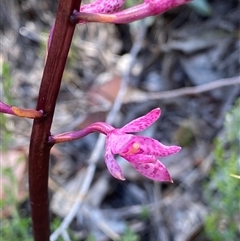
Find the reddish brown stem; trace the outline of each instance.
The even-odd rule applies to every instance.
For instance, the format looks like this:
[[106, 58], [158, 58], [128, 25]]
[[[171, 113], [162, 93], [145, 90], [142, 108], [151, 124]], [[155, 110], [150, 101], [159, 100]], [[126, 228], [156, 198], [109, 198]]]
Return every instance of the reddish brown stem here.
[[50, 130], [54, 113], [57, 98], [66, 61], [75, 27], [69, 20], [70, 17], [74, 10], [78, 10], [80, 7], [81, 0], [59, 0], [54, 31], [53, 36], [42, 78], [36, 110], [42, 110], [44, 113], [44, 117], [39, 119], [34, 120], [30, 144], [29, 157], [29, 187], [34, 239], [36, 241], [48, 241], [50, 236], [49, 219], [48, 183], [49, 162], [50, 150], [52, 145], [47, 142], [50, 135]]

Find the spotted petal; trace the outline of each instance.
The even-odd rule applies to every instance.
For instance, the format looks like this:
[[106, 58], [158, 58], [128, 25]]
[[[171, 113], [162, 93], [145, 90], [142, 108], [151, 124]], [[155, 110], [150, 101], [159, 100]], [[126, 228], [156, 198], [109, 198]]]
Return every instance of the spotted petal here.
[[120, 130], [126, 133], [139, 132], [147, 128], [153, 124], [160, 116], [161, 115], [161, 111], [160, 108], [156, 108], [154, 109], [145, 115], [136, 119], [135, 119], [121, 128]]
[[[168, 156], [172, 154], [174, 154], [180, 151], [181, 149], [181, 147], [177, 146], [166, 146], [156, 140], [152, 138], [140, 136], [137, 136], [131, 135], [131, 139], [128, 140], [128, 147], [130, 148], [134, 145], [139, 147], [138, 151], [134, 151], [136, 152], [133, 154], [138, 154], [143, 153], [141, 154], [153, 155], [159, 157], [163, 157]], [[124, 153], [122, 152], [119, 153], [124, 156]], [[127, 152], [126, 155], [128, 154]]]
[[168, 171], [164, 165], [159, 161], [155, 161], [157, 162], [147, 163], [135, 163], [131, 162], [130, 164], [139, 172], [146, 177], [155, 181], [166, 182], [173, 182]]
[[94, 2], [89, 4], [83, 5], [81, 6], [80, 11], [80, 12], [97, 13], [113, 13], [118, 11], [121, 9], [125, 2], [125, 0], [110, 0], [112, 1], [106, 0], [97, 0]]
[[157, 158], [155, 156], [151, 155], [137, 154], [133, 154], [135, 155], [121, 155], [123, 158], [132, 163], [145, 163], [156, 162], [157, 160]]
[[105, 158], [105, 162], [108, 169], [112, 176], [113, 176], [118, 179], [122, 180], [126, 180], [125, 179], [122, 172], [121, 168], [118, 164], [114, 158], [114, 157], [111, 151], [109, 138], [107, 135], [106, 141], [106, 145]]

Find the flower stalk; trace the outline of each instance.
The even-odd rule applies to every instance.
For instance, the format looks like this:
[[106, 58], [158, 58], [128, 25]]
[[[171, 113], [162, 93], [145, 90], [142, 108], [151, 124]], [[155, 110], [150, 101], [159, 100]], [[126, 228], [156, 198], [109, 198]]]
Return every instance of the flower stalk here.
[[85, 128], [81, 130], [76, 131], [72, 131], [60, 134], [55, 135], [51, 135], [49, 138], [49, 142], [50, 144], [54, 144], [66, 142], [76, 140], [84, 137], [85, 136], [94, 132], [98, 132], [103, 134], [105, 135], [115, 128], [113, 128], [113, 127], [108, 124], [104, 122], [97, 122], [91, 124]]
[[38, 118], [39, 118], [43, 117], [43, 113], [42, 111], [38, 111], [34, 109], [30, 109], [20, 108], [15, 106], [11, 106], [4, 103], [0, 101], [0, 113], [3, 113], [13, 115], [20, 117], [33, 119]]

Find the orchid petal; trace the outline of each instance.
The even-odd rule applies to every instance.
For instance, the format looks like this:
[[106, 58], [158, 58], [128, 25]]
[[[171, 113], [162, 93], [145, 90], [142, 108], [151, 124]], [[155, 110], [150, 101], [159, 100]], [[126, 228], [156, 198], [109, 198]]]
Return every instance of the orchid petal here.
[[156, 108], [154, 109], [145, 115], [140, 117], [136, 119], [135, 119], [121, 128], [120, 130], [126, 133], [139, 132], [147, 128], [153, 124], [160, 116], [161, 115], [161, 111], [160, 108]]
[[129, 162], [134, 163], [145, 163], [156, 162], [157, 160], [157, 158], [156, 157], [152, 155], [136, 154], [134, 155], [127, 155], [121, 156]]
[[114, 130], [110, 135], [109, 133], [109, 141], [111, 148], [111, 150], [113, 154], [117, 154], [123, 152], [127, 152], [129, 148], [129, 143], [132, 143], [131, 138], [132, 140], [133, 135], [129, 134], [122, 133], [118, 130]]
[[[149, 155], [153, 155], [159, 157], [163, 157], [168, 156], [172, 154], [174, 154], [180, 151], [181, 149], [181, 147], [177, 146], [166, 146], [156, 140], [152, 138], [140, 136], [136, 136], [132, 135], [130, 140], [128, 140], [128, 143], [129, 149], [135, 145], [135, 146], [139, 146], [138, 151], [134, 151], [136, 152], [131, 154], [140, 154], [140, 153]], [[118, 153], [123, 156], [130, 154], [128, 150], [127, 151], [126, 153], [122, 152]]]
[[109, 137], [107, 136], [106, 140], [106, 144], [105, 161], [106, 165], [108, 169], [112, 176], [113, 176], [118, 179], [123, 180], [125, 180], [123, 173], [120, 166], [118, 164], [114, 158], [113, 153], [112, 155], [110, 144]]
[[131, 162], [130, 164], [139, 172], [146, 177], [155, 181], [165, 182], [173, 182], [168, 171], [164, 165], [159, 161], [155, 161], [157, 162], [149, 163], [135, 163]]

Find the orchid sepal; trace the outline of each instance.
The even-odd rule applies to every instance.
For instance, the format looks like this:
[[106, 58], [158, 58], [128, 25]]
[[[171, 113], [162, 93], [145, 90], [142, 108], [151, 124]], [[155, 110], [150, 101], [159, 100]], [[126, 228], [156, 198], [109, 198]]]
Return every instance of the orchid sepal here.
[[161, 113], [161, 112], [160, 108], [156, 108], [154, 109], [145, 115], [133, 120], [121, 128], [120, 130], [126, 133], [130, 133], [139, 132], [144, 130], [150, 126], [160, 117]]
[[155, 181], [166, 182], [173, 182], [169, 173], [167, 169], [155, 156], [149, 155], [144, 155], [138, 154], [136, 155], [132, 155], [124, 156], [125, 159], [140, 173], [144, 176], [150, 179]]
[[125, 180], [123, 173], [120, 166], [118, 164], [114, 158], [113, 154], [112, 154], [110, 141], [108, 135], [106, 138], [106, 143], [105, 158], [105, 162], [108, 169], [111, 174], [111, 175], [120, 180]]
[[173, 183], [173, 181], [167, 169], [160, 161], [155, 161], [157, 162], [143, 163], [138, 163], [130, 162], [131, 165], [140, 173], [146, 177], [152, 180], [162, 182], [169, 182]]

